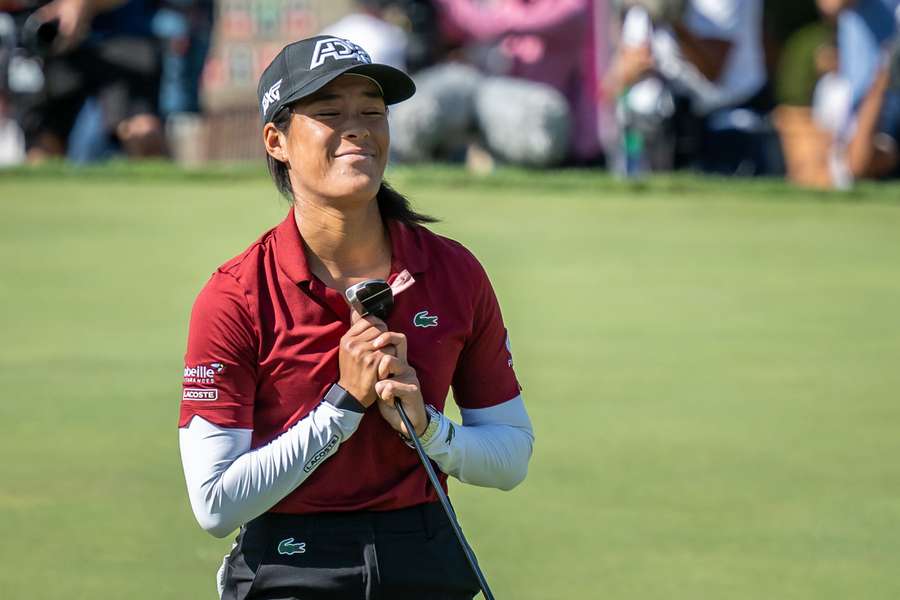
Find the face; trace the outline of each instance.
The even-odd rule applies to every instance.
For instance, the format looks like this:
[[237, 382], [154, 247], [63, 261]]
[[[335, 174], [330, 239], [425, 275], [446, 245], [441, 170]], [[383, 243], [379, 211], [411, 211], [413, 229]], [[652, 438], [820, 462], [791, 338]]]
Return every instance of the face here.
[[319, 91], [293, 105], [290, 126], [286, 132], [278, 132], [272, 124], [267, 124], [264, 134], [267, 150], [274, 158], [288, 163], [290, 177], [295, 197], [324, 199], [333, 205], [354, 205], [371, 201], [379, 189], [388, 157], [389, 137], [386, 108], [378, 86], [369, 78], [344, 73]]

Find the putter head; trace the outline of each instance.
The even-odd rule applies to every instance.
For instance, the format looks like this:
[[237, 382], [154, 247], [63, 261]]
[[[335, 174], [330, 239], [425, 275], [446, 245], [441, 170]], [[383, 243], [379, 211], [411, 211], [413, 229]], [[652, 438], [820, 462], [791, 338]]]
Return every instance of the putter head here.
[[350, 304], [360, 315], [365, 316], [370, 314], [384, 320], [388, 317], [393, 307], [393, 293], [386, 281], [379, 279], [370, 279], [354, 285], [346, 290], [345, 295]]

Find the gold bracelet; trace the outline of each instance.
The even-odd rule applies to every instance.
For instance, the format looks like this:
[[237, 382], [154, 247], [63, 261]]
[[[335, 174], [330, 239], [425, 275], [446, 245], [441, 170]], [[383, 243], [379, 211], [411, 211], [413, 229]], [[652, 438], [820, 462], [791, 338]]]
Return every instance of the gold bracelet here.
[[[440, 427], [441, 414], [432, 406], [426, 403], [425, 408], [428, 418], [428, 422], [422, 435], [419, 436], [419, 440], [423, 445], [429, 441], [436, 434]], [[416, 447], [410, 438], [399, 432], [397, 433], [405, 443], [412, 448]]]

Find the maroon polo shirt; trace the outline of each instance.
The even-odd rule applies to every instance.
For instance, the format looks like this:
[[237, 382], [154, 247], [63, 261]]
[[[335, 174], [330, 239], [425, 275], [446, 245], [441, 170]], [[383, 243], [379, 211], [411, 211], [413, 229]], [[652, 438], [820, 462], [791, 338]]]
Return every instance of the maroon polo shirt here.
[[[309, 271], [300, 234], [291, 211], [283, 222], [215, 272], [200, 293], [193, 308], [188, 339], [179, 427], [185, 427], [197, 415], [221, 427], [253, 429], [252, 448], [267, 444], [313, 410], [339, 376], [339, 342], [350, 326], [350, 309], [341, 292], [327, 287]], [[387, 327], [408, 336], [408, 362], [417, 372], [425, 402], [442, 411], [451, 385], [460, 408], [487, 408], [514, 398], [520, 392], [506, 342], [507, 338], [498, 303], [485, 271], [474, 256], [459, 243], [435, 234], [425, 228], [388, 221], [392, 253], [390, 282], [406, 269], [416, 282], [397, 296]], [[271, 510], [286, 513], [397, 509], [437, 499], [415, 454], [372, 406], [365, 414], [357, 431], [295, 490]]]

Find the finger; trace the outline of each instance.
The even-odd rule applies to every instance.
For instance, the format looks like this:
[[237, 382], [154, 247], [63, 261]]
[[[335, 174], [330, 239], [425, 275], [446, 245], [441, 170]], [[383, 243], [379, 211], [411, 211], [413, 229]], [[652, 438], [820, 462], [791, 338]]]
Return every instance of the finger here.
[[58, 37], [67, 49], [78, 45], [86, 34], [89, 23], [88, 17], [82, 9], [74, 8], [68, 3], [68, 9], [63, 5], [57, 14], [58, 22]]
[[375, 337], [382, 332], [387, 330], [386, 324], [380, 319], [372, 315], [368, 315], [363, 317], [360, 317], [353, 323], [347, 333], [352, 336], [358, 336], [368, 329], [372, 329], [374, 333], [371, 338], [367, 338], [366, 341]]
[[373, 342], [373, 346], [377, 349], [381, 349], [389, 345], [393, 345], [397, 349], [396, 354], [401, 361], [407, 362], [407, 339], [404, 334], [396, 332], [387, 331], [380, 334]]
[[385, 322], [381, 319], [376, 316], [370, 314], [363, 317], [360, 319], [369, 322], [371, 326], [380, 330], [381, 331], [387, 331], [387, 326]]
[[392, 404], [393, 396], [393, 388], [390, 384], [392, 380], [383, 380], [376, 382], [374, 390], [379, 399], [386, 401]]
[[363, 330], [371, 325], [371, 323], [367, 322], [363, 316], [361, 316], [359, 312], [354, 309], [351, 309], [351, 326], [348, 332], [351, 333], [357, 333]]
[[387, 326], [384, 321], [377, 317], [370, 314], [364, 316], [360, 316], [356, 324], [361, 327], [373, 327], [382, 331], [387, 331]]
[[354, 308], [351, 307], [351, 329], [352, 331], [352, 326], [356, 324], [362, 317], [358, 311]]
[[391, 404], [396, 400], [402, 400], [404, 396], [412, 395], [418, 392], [418, 386], [414, 384], [401, 382], [396, 379], [386, 379], [376, 383], [375, 388], [376, 392], [382, 400]]
[[375, 350], [370, 343], [384, 332], [382, 330], [373, 326], [369, 326], [354, 336], [355, 340], [362, 343], [366, 343], [367, 349]]
[[79, 26], [77, 19], [59, 18], [58, 35], [68, 44], [73, 43], [77, 37]]
[[378, 366], [378, 379], [390, 379], [402, 372], [404, 368], [404, 364], [395, 356], [383, 354]]

